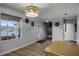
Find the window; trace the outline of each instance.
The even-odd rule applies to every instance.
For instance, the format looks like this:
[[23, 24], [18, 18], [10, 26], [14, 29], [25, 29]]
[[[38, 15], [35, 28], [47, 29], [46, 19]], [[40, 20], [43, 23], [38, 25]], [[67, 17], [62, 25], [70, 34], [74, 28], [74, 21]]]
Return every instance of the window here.
[[[1, 40], [10, 40], [10, 39], [15, 39], [20, 37], [20, 24], [19, 24], [20, 23], [19, 20], [16, 20], [17, 18], [15, 19], [15, 18], [11, 18], [12, 16], [11, 17], [9, 16], [9, 17], [6, 16], [3, 18], [0, 19], [0, 38], [1, 38]], [[4, 15], [1, 15], [1, 16], [4, 16]], [[6, 18], [5, 18], [6, 17]], [[10, 18], [9, 18], [10, 17]]]

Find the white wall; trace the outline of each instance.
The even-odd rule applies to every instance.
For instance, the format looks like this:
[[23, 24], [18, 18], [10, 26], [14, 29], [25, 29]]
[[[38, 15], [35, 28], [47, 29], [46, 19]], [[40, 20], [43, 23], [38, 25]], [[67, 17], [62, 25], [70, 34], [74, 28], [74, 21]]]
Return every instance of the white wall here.
[[[62, 41], [63, 39], [63, 18], [56, 18], [58, 19], [54, 19], [53, 22], [52, 33], [53, 33], [52, 37], [53, 39], [51, 40], [56, 41]], [[56, 27], [55, 24], [55, 22], [59, 22], [60, 24], [60, 25]]]
[[[28, 45], [37, 41], [41, 39], [45, 38], [45, 34], [43, 26], [41, 23], [36, 21], [35, 24], [35, 25], [33, 28], [30, 23], [28, 24], [25, 23], [23, 19], [21, 19], [20, 22], [21, 36], [21, 38], [17, 39], [10, 40], [4, 41], [0, 41], [0, 55], [4, 54], [17, 49]], [[0, 7], [0, 13], [3, 12], [8, 14], [17, 16], [25, 18], [25, 15], [20, 13], [17, 11], [12, 10], [8, 8], [2, 7]], [[40, 31], [38, 33], [38, 29], [36, 28], [38, 28], [38, 24], [40, 24], [40, 28], [39, 26]], [[41, 33], [41, 36], [40, 36], [37, 34]], [[30, 20], [30, 22], [31, 22], [31, 21]]]
[[79, 45], [79, 5], [78, 3], [77, 12], [77, 42]]

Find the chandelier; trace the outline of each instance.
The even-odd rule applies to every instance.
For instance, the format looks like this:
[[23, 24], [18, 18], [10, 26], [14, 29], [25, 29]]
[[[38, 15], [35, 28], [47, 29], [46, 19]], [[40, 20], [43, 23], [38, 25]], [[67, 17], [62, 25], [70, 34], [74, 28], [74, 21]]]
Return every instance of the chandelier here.
[[30, 5], [25, 7], [25, 15], [29, 17], [34, 17], [38, 16], [39, 8], [36, 6], [32, 4], [30, 4]]

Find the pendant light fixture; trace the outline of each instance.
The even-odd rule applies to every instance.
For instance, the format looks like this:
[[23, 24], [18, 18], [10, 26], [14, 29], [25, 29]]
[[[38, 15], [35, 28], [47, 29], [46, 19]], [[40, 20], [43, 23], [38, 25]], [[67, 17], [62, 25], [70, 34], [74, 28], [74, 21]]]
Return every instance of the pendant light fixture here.
[[29, 17], [37, 17], [39, 14], [39, 8], [32, 3], [32, 4], [29, 5], [25, 7], [25, 15]]

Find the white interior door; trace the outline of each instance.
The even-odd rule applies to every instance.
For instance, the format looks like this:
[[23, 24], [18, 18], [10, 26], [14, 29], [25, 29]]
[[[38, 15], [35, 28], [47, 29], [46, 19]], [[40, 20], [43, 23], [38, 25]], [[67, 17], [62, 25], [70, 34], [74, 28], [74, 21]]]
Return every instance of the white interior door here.
[[66, 23], [64, 26], [65, 30], [64, 28], [64, 40], [74, 40], [75, 36], [75, 32], [74, 23]]

